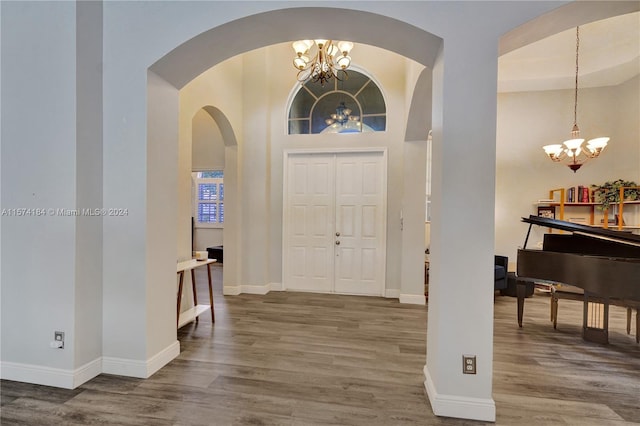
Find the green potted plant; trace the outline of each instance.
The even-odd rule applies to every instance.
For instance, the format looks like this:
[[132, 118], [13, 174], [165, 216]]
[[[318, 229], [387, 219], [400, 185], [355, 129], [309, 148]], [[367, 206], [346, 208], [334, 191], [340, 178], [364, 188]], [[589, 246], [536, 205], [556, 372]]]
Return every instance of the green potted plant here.
[[637, 187], [624, 190], [624, 200], [636, 200], [640, 198], [640, 190], [637, 188], [638, 184], [632, 181], [626, 181], [622, 179], [617, 179], [617, 180], [604, 183], [600, 185], [592, 185], [592, 188], [595, 202], [600, 203], [600, 208], [604, 210], [609, 210], [610, 206], [618, 204], [620, 201], [620, 187]]

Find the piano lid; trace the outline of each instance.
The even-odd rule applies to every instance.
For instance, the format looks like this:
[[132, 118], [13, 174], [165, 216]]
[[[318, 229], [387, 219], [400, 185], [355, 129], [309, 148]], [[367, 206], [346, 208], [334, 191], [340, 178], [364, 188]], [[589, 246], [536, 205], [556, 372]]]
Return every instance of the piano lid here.
[[559, 220], [530, 215], [529, 218], [522, 218], [523, 222], [570, 232], [588, 237], [612, 241], [640, 247], [640, 235], [634, 234], [630, 232], [601, 228]]

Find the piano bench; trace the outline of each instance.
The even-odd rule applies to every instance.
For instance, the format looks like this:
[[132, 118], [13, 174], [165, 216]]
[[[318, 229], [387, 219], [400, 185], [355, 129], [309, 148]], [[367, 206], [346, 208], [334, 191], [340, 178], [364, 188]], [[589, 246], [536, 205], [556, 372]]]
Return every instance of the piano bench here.
[[557, 323], [558, 303], [559, 299], [563, 299], [580, 301], [584, 301], [584, 290], [580, 288], [574, 286], [568, 285], [551, 285], [551, 292], [550, 319], [553, 323], [554, 330], [557, 328]]
[[[575, 286], [567, 285], [551, 285], [551, 312], [550, 316], [555, 330], [557, 327], [558, 303], [560, 299], [574, 300], [584, 302], [584, 290]], [[625, 308], [627, 311], [627, 324], [626, 328], [627, 334], [631, 334], [631, 325], [634, 308], [636, 311], [636, 343], [640, 343], [640, 302], [636, 302], [627, 300], [615, 299], [610, 299], [609, 304]]]

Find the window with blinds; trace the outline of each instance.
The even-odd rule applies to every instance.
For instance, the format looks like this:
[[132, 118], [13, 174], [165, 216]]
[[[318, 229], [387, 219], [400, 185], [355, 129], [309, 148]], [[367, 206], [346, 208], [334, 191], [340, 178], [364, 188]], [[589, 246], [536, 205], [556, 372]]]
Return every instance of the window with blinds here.
[[205, 227], [222, 227], [224, 220], [224, 192], [223, 171], [210, 171], [208, 172], [200, 172], [194, 173], [195, 193], [195, 205], [194, 205], [196, 221], [196, 226]]

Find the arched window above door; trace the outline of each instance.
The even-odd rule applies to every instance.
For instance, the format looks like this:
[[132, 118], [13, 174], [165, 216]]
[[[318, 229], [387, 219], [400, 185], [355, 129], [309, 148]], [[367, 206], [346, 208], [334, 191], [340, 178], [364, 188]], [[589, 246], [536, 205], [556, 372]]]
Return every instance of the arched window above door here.
[[317, 83], [309, 82], [303, 84], [293, 98], [289, 109], [288, 124], [288, 134], [346, 133], [381, 131], [386, 131], [386, 106], [381, 91], [372, 79], [362, 73], [350, 70], [347, 77], [341, 71], [339, 75], [341, 80], [333, 79], [323, 86]]

